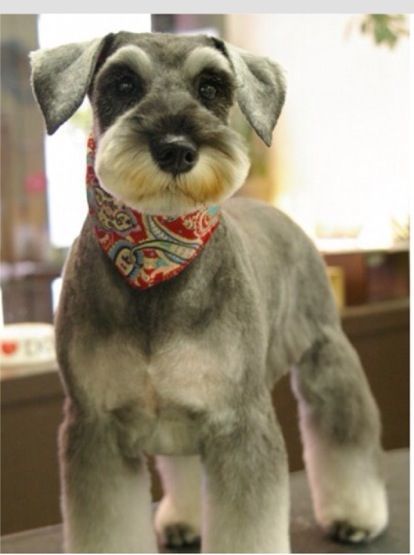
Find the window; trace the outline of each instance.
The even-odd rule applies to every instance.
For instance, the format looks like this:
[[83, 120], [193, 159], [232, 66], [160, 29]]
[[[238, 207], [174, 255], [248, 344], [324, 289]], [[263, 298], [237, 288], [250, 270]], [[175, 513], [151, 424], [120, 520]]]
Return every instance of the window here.
[[[77, 113], [52, 136], [45, 136], [45, 158], [46, 166], [50, 241], [53, 247], [58, 248], [69, 247], [79, 232], [86, 214], [87, 208], [85, 188], [83, 184], [85, 180], [86, 138], [90, 128], [91, 117], [89, 103], [87, 98]], [[151, 32], [151, 14], [43, 14], [38, 19], [39, 43], [41, 48], [50, 48], [66, 43], [90, 40], [108, 33], [123, 30], [134, 32]]]

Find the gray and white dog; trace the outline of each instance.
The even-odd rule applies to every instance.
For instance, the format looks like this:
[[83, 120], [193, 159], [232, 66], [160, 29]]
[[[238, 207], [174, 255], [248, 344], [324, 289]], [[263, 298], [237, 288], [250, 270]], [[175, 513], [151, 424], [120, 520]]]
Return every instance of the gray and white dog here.
[[235, 101], [254, 130], [268, 145], [284, 100], [284, 80], [277, 64], [243, 51], [213, 37], [120, 33], [87, 42], [32, 52], [33, 86], [50, 134], [68, 119], [88, 94], [93, 107], [97, 152], [95, 170], [103, 188], [127, 205], [145, 214], [180, 215], [220, 202], [220, 223], [201, 252], [180, 275], [144, 290], [130, 287], [98, 245], [89, 215], [69, 254], [56, 322], [58, 360], [66, 392], [65, 416], [59, 436], [65, 547], [72, 552], [154, 552], [157, 548], [153, 529], [149, 478], [144, 453], [156, 454], [165, 492], [155, 517], [155, 531], [171, 543], [189, 542], [201, 535], [203, 552], [289, 552], [288, 468], [283, 439], [275, 417], [270, 393], [276, 381], [292, 367], [292, 387], [298, 400], [305, 461], [317, 520], [324, 530], [341, 540], [356, 542], [372, 539], [383, 531], [388, 520], [386, 495], [381, 471], [380, 418], [358, 357], [343, 333], [320, 256], [306, 235], [287, 217], [274, 208], [251, 200], [227, 198], [243, 184], [249, 165], [243, 142], [228, 124], [229, 110]]

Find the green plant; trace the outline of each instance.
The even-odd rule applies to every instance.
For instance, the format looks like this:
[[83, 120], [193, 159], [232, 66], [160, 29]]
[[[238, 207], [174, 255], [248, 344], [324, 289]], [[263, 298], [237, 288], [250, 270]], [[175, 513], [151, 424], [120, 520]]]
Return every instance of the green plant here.
[[407, 16], [403, 14], [368, 14], [362, 17], [360, 24], [360, 30], [363, 34], [370, 35], [376, 44], [380, 45], [384, 44], [390, 48], [394, 48], [401, 38], [408, 36], [409, 32], [408, 29]]

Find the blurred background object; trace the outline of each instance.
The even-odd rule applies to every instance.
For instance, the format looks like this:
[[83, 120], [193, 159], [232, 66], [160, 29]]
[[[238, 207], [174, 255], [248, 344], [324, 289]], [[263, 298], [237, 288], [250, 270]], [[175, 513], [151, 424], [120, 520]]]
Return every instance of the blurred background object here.
[[402, 14], [368, 14], [358, 18], [359, 28], [362, 33], [371, 36], [376, 44], [381, 45], [385, 45], [393, 49], [401, 39], [408, 36], [408, 19], [406, 15]]

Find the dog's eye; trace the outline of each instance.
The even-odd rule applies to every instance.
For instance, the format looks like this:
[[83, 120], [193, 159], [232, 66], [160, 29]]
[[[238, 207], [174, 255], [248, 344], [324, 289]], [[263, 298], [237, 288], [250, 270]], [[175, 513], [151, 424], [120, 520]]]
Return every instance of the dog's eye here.
[[118, 92], [124, 95], [125, 94], [129, 94], [135, 91], [136, 85], [135, 80], [130, 76], [122, 76], [117, 82], [117, 83], [116, 87]]
[[212, 100], [216, 97], [217, 91], [217, 86], [214, 84], [210, 82], [204, 82], [200, 84], [199, 89], [199, 95], [205, 100]]

